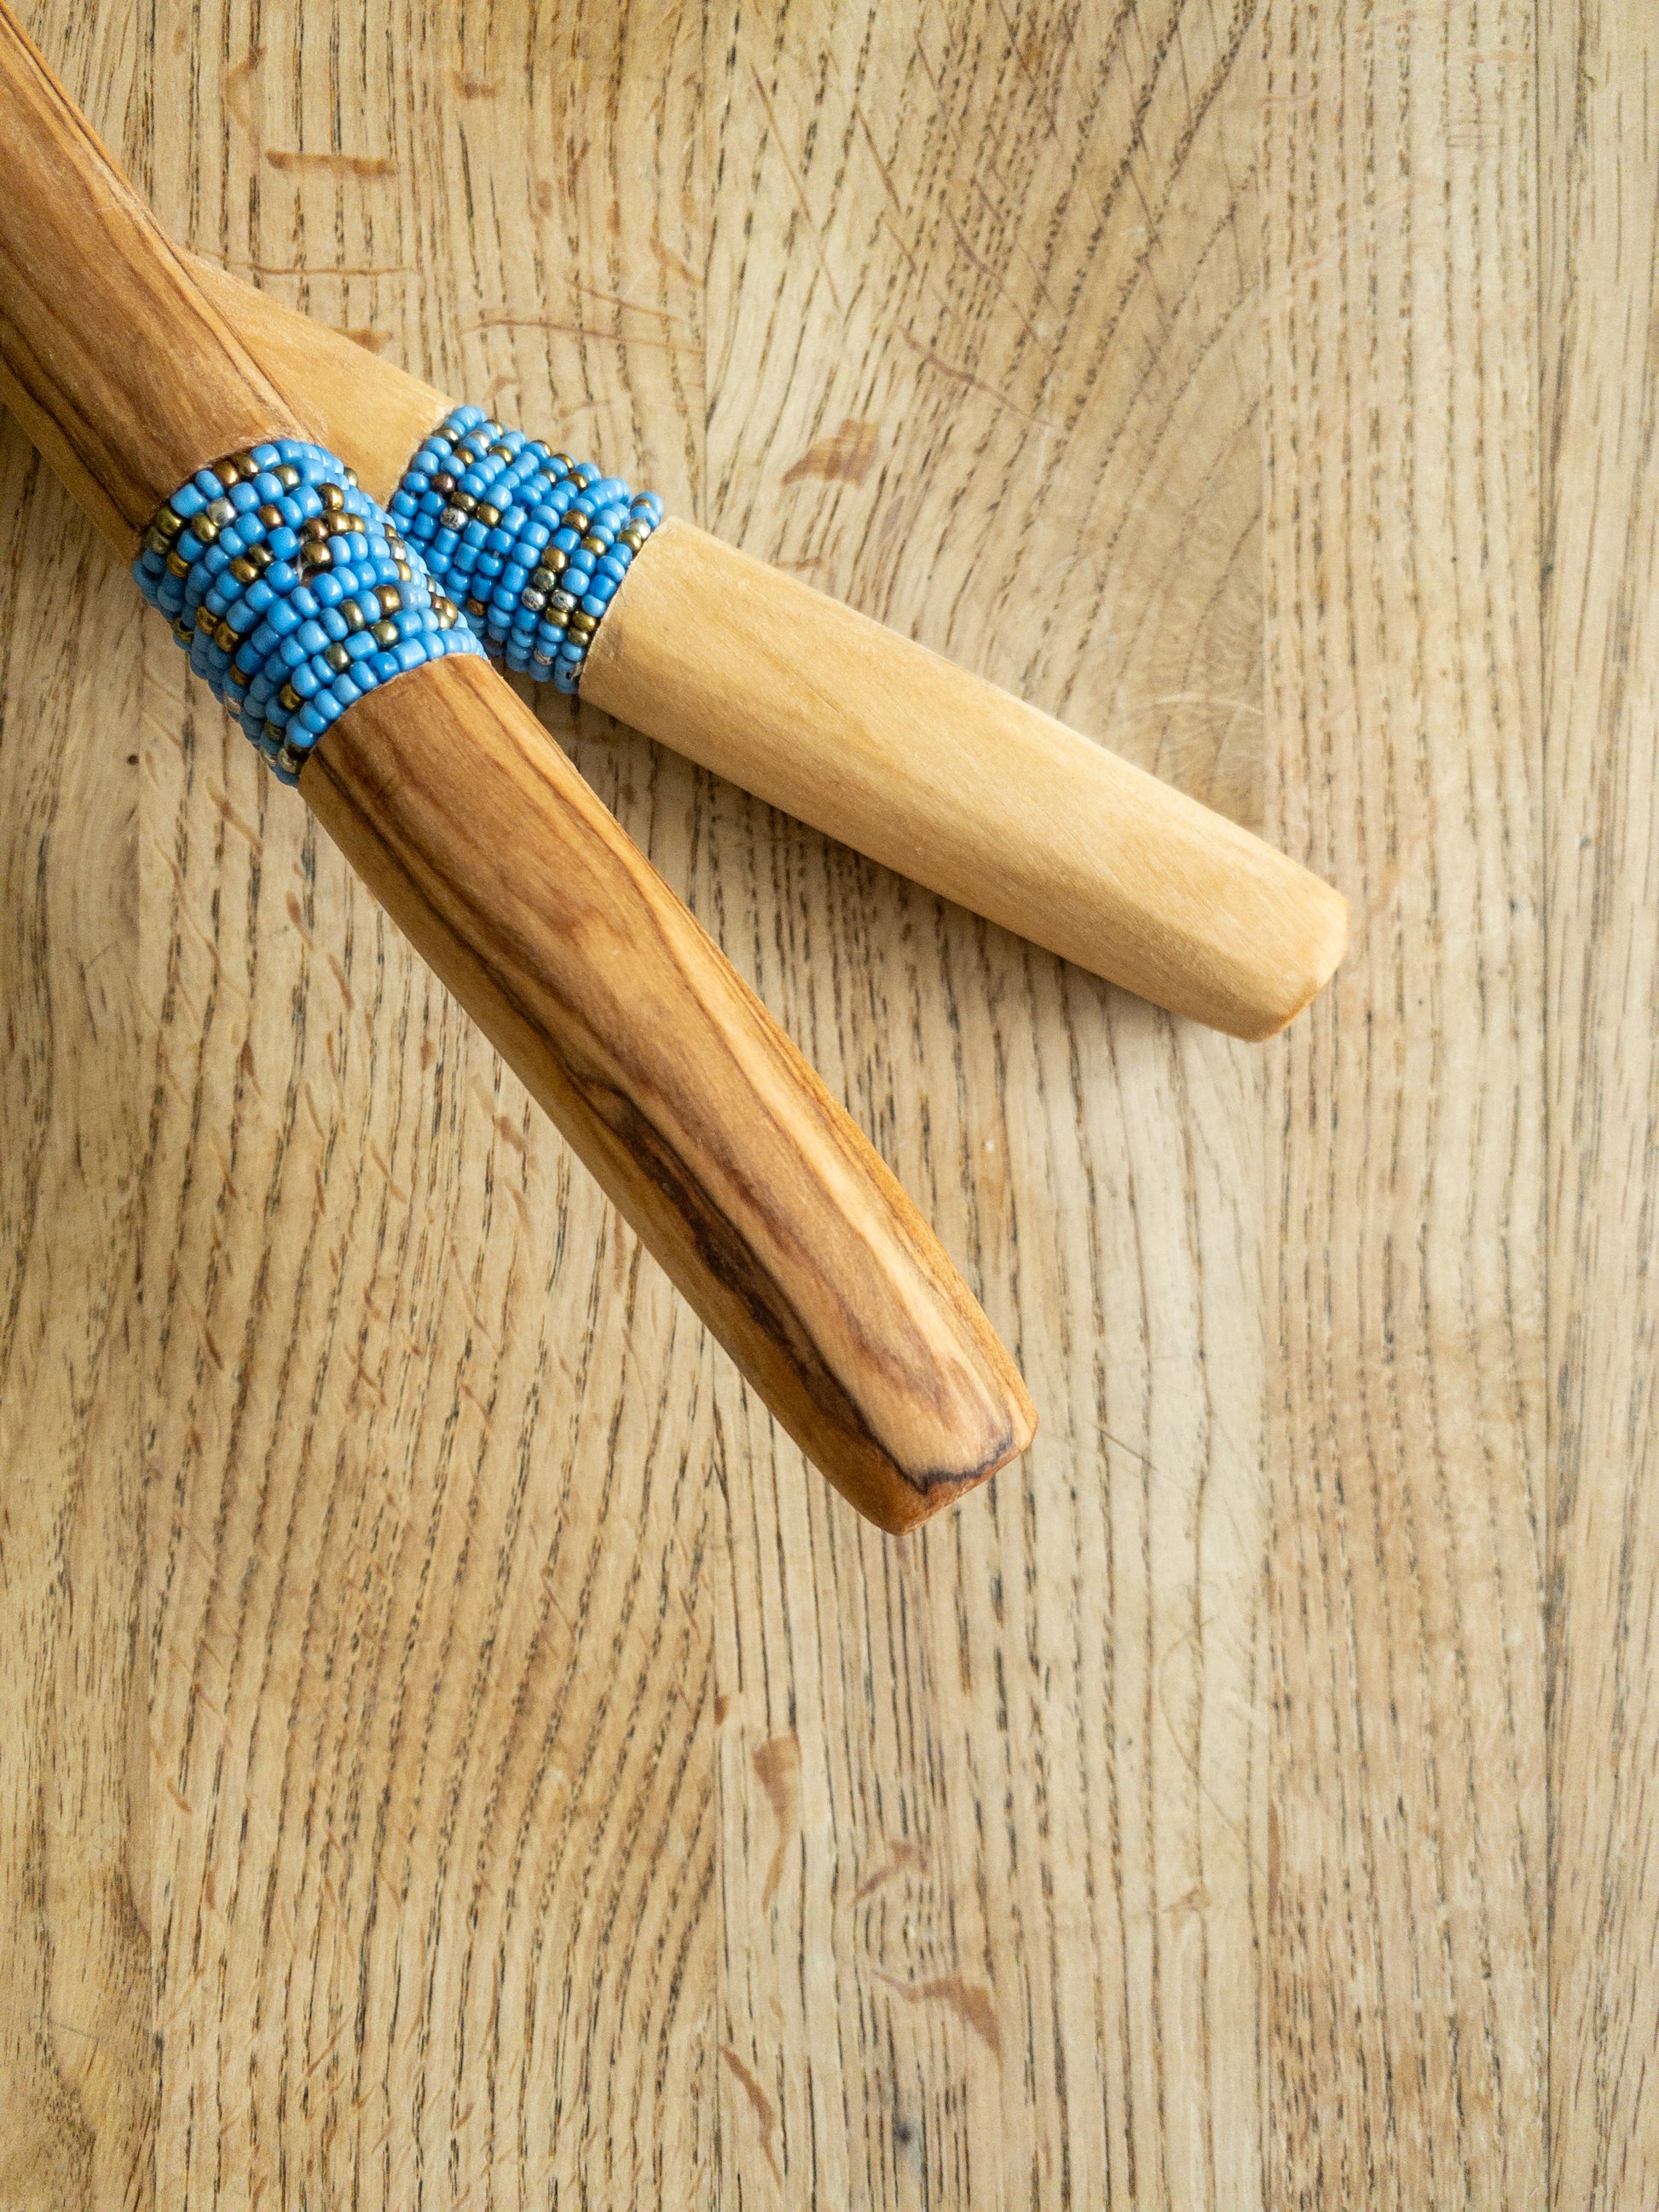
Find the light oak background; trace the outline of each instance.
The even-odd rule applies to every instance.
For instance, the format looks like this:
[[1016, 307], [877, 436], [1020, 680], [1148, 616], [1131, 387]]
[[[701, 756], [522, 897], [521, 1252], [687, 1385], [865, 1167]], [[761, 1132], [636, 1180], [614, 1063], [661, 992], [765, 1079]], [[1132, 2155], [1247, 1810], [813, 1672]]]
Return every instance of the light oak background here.
[[678, 510], [984, 672], [1271, 835], [1349, 895], [1356, 945], [1331, 992], [1284, 1040], [1250, 1048], [1170, 1019], [890, 875], [594, 714], [543, 702], [551, 729], [822, 1070], [921, 1202], [1022, 1362], [1043, 1424], [1029, 1459], [920, 1535], [878, 1537], [806, 1470], [533, 1108], [216, 708], [12, 426], [0, 446], [0, 2207], [1641, 2207], [1658, 2189], [1656, 1917], [1652, 1227], [1659, 1200], [1653, 572], [1659, 42], [1638, 0], [1404, 11], [1286, 0], [795, 4], [33, 0], [28, 26], [176, 237], [440, 382], [652, 483]]

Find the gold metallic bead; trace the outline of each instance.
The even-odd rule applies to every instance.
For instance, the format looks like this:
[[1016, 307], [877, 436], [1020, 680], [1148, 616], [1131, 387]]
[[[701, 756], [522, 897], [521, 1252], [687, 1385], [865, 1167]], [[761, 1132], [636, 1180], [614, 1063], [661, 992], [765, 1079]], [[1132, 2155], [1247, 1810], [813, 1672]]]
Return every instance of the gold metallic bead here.
[[561, 477], [568, 476], [574, 469], [574, 461], [570, 455], [562, 452], [559, 452], [549, 455], [549, 466]]
[[327, 665], [337, 672], [343, 672], [351, 666], [351, 657], [343, 644], [337, 642], [329, 647], [323, 656]]
[[339, 485], [332, 483], [325, 483], [319, 487], [319, 495], [325, 510], [331, 514], [337, 514], [344, 510], [344, 492]]
[[490, 455], [501, 458], [510, 462], [514, 458], [513, 448], [503, 443], [498, 443], [489, 447]]
[[192, 625], [182, 617], [173, 625], [173, 635], [179, 644], [188, 650], [193, 642], [194, 632]]
[[165, 505], [158, 511], [153, 527], [169, 542], [176, 538], [184, 526], [184, 519], [174, 511], [170, 505]]
[[346, 483], [353, 489], [359, 488], [359, 480], [357, 473], [353, 468], [348, 466], [342, 469]]
[[476, 508], [476, 519], [487, 526], [492, 528], [497, 526], [501, 520], [501, 509], [487, 501], [481, 501]]
[[635, 526], [631, 526], [617, 533], [617, 542], [629, 547], [636, 555], [641, 549], [649, 533]]
[[204, 510], [194, 518], [191, 526], [192, 533], [202, 544], [210, 544], [216, 540], [219, 533], [219, 526]]
[[258, 568], [244, 556], [239, 556], [229, 563], [229, 573], [240, 582], [246, 585], [256, 580], [259, 573]]
[[274, 529], [282, 526], [284, 520], [282, 512], [274, 503], [268, 502], [258, 507], [257, 517], [260, 523], [269, 529]]
[[215, 627], [216, 618], [205, 605], [202, 605], [197, 608], [194, 619], [196, 629], [200, 631], [210, 631]]
[[584, 548], [596, 555], [603, 555], [610, 550], [607, 541], [590, 533], [580, 541]]
[[146, 534], [144, 543], [146, 550], [165, 556], [171, 549], [171, 540], [161, 533], [159, 529], [153, 526]]
[[240, 641], [239, 635], [226, 619], [222, 618], [216, 624], [213, 633], [216, 641], [222, 650], [230, 653], [237, 649]]
[[474, 595], [469, 598], [466, 603], [466, 611], [469, 616], [476, 620], [484, 618], [488, 612], [487, 604]]
[[239, 688], [246, 688], [251, 682], [251, 676], [234, 663], [228, 672], [228, 681]]
[[598, 618], [586, 613], [579, 609], [572, 612], [568, 618], [568, 627], [578, 638], [591, 635], [598, 626]]
[[167, 556], [167, 566], [168, 573], [178, 578], [185, 578], [188, 574], [189, 564], [179, 552], [176, 550]]
[[398, 559], [393, 564], [395, 572], [403, 581], [412, 581], [414, 575], [412, 566], [405, 560]]
[[283, 463], [278, 465], [271, 472], [285, 490], [292, 491], [299, 487], [303, 481], [300, 472], [292, 464]]
[[388, 648], [400, 642], [400, 635], [397, 625], [392, 620], [388, 619], [374, 623], [370, 634], [379, 646]]
[[366, 619], [357, 601], [354, 599], [343, 602], [338, 611], [349, 632], [355, 633], [362, 630], [366, 625]]
[[562, 519], [562, 526], [573, 529], [584, 534], [591, 526], [592, 517], [586, 510], [579, 506], [573, 506], [565, 512]]
[[299, 533], [302, 539], [316, 542], [321, 541], [330, 534], [326, 521], [320, 516], [308, 518], [301, 526]]
[[296, 711], [301, 703], [300, 696], [293, 688], [291, 683], [284, 683], [277, 695], [280, 704], [289, 712]]
[[390, 585], [383, 585], [376, 588], [374, 596], [385, 613], [391, 615], [399, 611], [402, 605], [401, 594], [397, 587]]
[[433, 601], [433, 607], [441, 628], [451, 628], [459, 618], [459, 611], [452, 600], [443, 594], [435, 593]]
[[240, 472], [234, 460], [227, 459], [214, 464], [210, 471], [219, 482], [228, 489], [240, 481]]
[[257, 544], [248, 549], [244, 557], [261, 572], [272, 564], [275, 557], [268, 547], [261, 544]]

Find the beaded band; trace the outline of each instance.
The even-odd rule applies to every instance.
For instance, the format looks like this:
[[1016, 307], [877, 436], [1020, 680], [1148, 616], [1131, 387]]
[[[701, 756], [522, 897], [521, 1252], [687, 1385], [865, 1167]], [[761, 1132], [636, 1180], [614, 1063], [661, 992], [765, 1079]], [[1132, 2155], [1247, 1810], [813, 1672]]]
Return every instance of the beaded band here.
[[283, 782], [295, 783], [313, 745], [349, 704], [401, 673], [450, 653], [477, 655], [483, 650], [420, 557], [338, 459], [317, 445], [288, 440], [255, 446], [196, 474], [159, 509], [132, 571], [145, 598], [173, 619], [174, 637]]
[[421, 551], [435, 580], [461, 609], [476, 634], [514, 670], [576, 692], [593, 635], [632, 559], [663, 518], [662, 501], [653, 493], [634, 494], [629, 484], [499, 423], [474, 405], [456, 409], [417, 450], [390, 502], [391, 514]]

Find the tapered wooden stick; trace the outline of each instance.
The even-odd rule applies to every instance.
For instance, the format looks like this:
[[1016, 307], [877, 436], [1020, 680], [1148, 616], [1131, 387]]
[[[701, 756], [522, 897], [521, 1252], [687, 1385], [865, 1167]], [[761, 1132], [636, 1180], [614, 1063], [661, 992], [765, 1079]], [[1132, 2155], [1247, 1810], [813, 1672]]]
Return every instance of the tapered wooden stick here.
[[[920, 882], [1161, 1005], [1248, 1039], [1272, 1035], [1303, 1007], [1335, 968], [1346, 942], [1346, 905], [1332, 887], [1227, 819], [981, 679], [686, 523], [672, 520], [647, 542], [605, 615], [583, 674], [582, 696], [718, 773]], [[331, 447], [349, 460], [376, 498], [387, 499], [416, 446], [455, 404], [446, 396], [205, 264], [201, 266], [208, 294], [278, 389], [306, 394]]]
[[[330, 730], [301, 777], [303, 795], [373, 890], [542, 1103], [792, 1434], [860, 1510], [890, 1530], [913, 1526], [1023, 1449], [1034, 1424], [1014, 1365], [912, 1203], [780, 1030], [509, 688], [477, 660], [448, 659], [417, 668], [361, 699]], [[298, 377], [270, 378], [207, 298], [0, 3], [0, 384], [36, 441], [90, 514], [127, 551], [159, 504], [198, 467], [274, 434], [328, 436]]]

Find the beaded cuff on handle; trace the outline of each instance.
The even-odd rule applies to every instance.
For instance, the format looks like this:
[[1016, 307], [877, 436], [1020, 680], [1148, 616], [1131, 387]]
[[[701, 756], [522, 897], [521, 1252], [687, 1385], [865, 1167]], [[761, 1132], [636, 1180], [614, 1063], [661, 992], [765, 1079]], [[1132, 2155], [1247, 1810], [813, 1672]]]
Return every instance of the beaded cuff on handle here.
[[382, 684], [433, 659], [483, 651], [420, 556], [337, 458], [316, 445], [285, 439], [251, 447], [196, 474], [159, 509], [133, 569], [142, 592], [173, 620], [174, 637], [283, 781], [295, 782], [313, 746], [347, 706]]
[[559, 452], [467, 406], [455, 410], [417, 451], [390, 502], [391, 515], [484, 643], [512, 669], [575, 692], [594, 634], [631, 561], [663, 518], [661, 499]]

